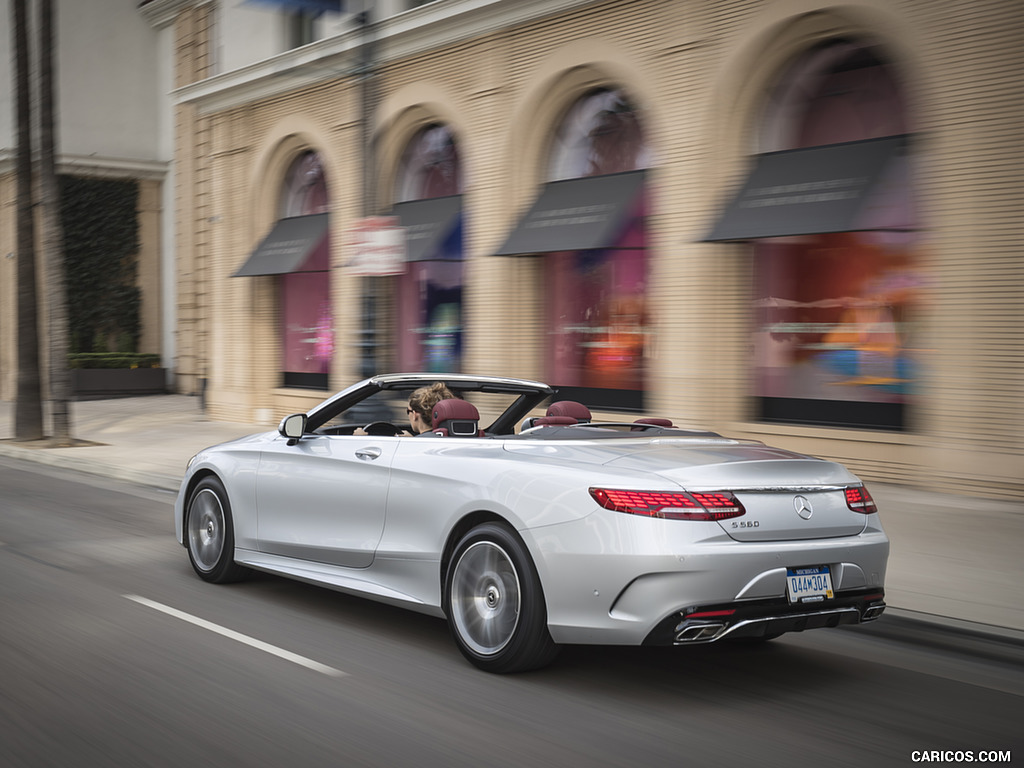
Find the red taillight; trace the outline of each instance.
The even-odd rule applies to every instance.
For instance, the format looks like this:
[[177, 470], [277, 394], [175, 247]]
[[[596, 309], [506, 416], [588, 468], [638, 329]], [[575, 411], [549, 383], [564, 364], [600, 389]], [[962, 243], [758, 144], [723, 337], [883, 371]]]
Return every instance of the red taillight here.
[[685, 618], [690, 619], [696, 619], [717, 618], [734, 615], [736, 612], [734, 608], [730, 610], [707, 611], [690, 613], [685, 615]]
[[854, 486], [845, 489], [846, 502], [849, 508], [853, 511], [865, 514], [873, 514], [877, 512], [877, 507], [870, 494], [864, 486]]
[[716, 521], [741, 516], [746, 513], [741, 503], [730, 492], [693, 493], [590, 488], [590, 494], [602, 507], [614, 511], [665, 519]]

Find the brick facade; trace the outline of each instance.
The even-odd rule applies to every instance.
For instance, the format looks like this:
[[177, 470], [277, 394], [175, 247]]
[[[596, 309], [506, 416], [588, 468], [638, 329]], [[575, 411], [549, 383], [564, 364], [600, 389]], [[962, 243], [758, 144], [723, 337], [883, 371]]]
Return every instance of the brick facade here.
[[[464, 37], [438, 30], [437, 43], [401, 47], [399, 33], [380, 42], [373, 112], [372, 210], [388, 210], [400, 152], [419, 126], [438, 121], [449, 124], [458, 138], [466, 175], [465, 370], [542, 378], [543, 315], [540, 259], [491, 257], [541, 185], [551, 131], [572, 101], [593, 86], [620, 86], [638, 103], [655, 159], [649, 174], [653, 203], [649, 220], [650, 298], [654, 340], [648, 412], [842, 461], [865, 477], [1009, 497], [1024, 496], [1024, 330], [1024, 277], [1019, 90], [1013, 79], [1021, 64], [1022, 5], [1014, 0], [879, 0], [832, 7], [814, 0], [758, 1], [637, 0], [567, 4], [563, 11]], [[745, 176], [767, 90], [789, 60], [818, 41], [842, 37], [870, 40], [886, 50], [911, 104], [924, 239], [918, 262], [930, 285], [920, 317], [922, 384], [911, 411], [910, 429], [897, 433], [755, 423], [749, 405], [750, 246], [700, 242], [727, 195]], [[290, 159], [301, 149], [316, 149], [324, 158], [331, 197], [331, 243], [341, 243], [346, 229], [364, 213], [360, 82], [337, 61], [308, 63], [308, 80], [291, 90], [247, 97], [241, 84], [189, 89], [209, 72], [209, 4], [182, 11], [177, 22], [177, 168], [178, 382], [189, 393], [205, 378], [210, 412], [214, 418], [267, 421], [314, 404], [322, 394], [278, 387], [277, 298], [272, 277], [230, 278], [273, 224], [279, 183]], [[344, 273], [341, 248], [332, 248], [336, 343], [330, 386], [338, 388], [357, 378], [362, 280]]]

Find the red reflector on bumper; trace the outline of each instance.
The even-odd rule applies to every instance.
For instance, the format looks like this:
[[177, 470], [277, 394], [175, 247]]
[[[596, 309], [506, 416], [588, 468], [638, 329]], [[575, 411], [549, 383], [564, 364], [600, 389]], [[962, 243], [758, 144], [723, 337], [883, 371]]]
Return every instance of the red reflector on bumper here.
[[720, 610], [718, 611], [714, 611], [696, 612], [685, 616], [686, 619], [706, 618], [730, 616], [735, 614], [736, 610]]

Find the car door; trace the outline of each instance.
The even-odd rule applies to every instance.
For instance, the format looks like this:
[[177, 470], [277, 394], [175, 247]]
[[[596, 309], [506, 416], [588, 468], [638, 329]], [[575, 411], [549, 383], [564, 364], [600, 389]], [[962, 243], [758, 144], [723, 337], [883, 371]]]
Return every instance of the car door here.
[[275, 441], [263, 452], [257, 472], [257, 534], [261, 552], [305, 560], [357, 568], [369, 567], [382, 533], [392, 463], [399, 437], [309, 435], [292, 445], [283, 437]]

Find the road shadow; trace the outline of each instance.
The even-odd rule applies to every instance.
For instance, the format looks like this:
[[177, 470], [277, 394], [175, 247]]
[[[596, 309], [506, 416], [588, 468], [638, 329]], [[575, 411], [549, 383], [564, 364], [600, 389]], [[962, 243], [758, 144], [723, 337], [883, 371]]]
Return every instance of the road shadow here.
[[[787, 645], [785, 637], [763, 643], [734, 642], [682, 647], [564, 646], [552, 664], [542, 670], [500, 678], [529, 686], [571, 687], [626, 701], [661, 695], [676, 701], [682, 692], [692, 701], [734, 703], [738, 695], [770, 699], [781, 691], [810, 693], [857, 675], [855, 671], [836, 664], [834, 654]], [[254, 573], [251, 578], [231, 588], [296, 615], [305, 614], [311, 619], [371, 636], [379, 647], [392, 649], [406, 657], [413, 652], [425, 663], [464, 670], [468, 674], [482, 674], [462, 659], [451, 638], [446, 620], [266, 573]]]

